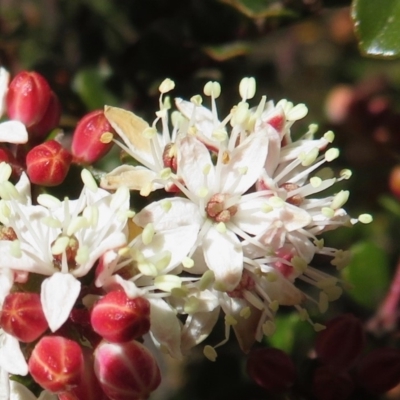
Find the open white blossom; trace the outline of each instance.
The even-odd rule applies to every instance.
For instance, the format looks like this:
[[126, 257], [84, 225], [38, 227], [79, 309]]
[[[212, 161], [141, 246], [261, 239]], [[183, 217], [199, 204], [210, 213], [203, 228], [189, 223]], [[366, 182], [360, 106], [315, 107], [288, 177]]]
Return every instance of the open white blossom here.
[[66, 320], [80, 292], [81, 284], [78, 278], [86, 275], [100, 256], [108, 250], [120, 247], [126, 244], [125, 226], [129, 215], [129, 190], [122, 187], [112, 194], [98, 188], [88, 171], [83, 171], [82, 176], [85, 184], [79, 199], [73, 201], [66, 198], [62, 201], [48, 195], [39, 195], [37, 205], [31, 205], [22, 193], [8, 181], [0, 182], [0, 193], [3, 198], [0, 203], [0, 219], [4, 227], [12, 232], [7, 238], [0, 241], [0, 270], [9, 268], [13, 271], [23, 271], [46, 276], [41, 285], [41, 301], [45, 316], [52, 331], [57, 330]]

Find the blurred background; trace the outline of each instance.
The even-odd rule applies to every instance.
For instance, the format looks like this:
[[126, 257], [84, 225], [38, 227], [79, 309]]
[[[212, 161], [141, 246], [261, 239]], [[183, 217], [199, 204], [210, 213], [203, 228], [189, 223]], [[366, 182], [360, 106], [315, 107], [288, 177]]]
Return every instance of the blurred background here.
[[[218, 103], [220, 113], [228, 112], [231, 106], [239, 100], [238, 85], [243, 76], [254, 76], [258, 82], [255, 102], [264, 94], [276, 102], [283, 98], [296, 103], [305, 103], [309, 109], [308, 117], [294, 125], [293, 137], [303, 134], [310, 123], [318, 123], [320, 135], [331, 128], [336, 134], [335, 144], [341, 149], [341, 156], [334, 164], [334, 169], [350, 168], [353, 173], [352, 179], [340, 185], [352, 193], [346, 207], [350, 214], [371, 213], [374, 217], [374, 223], [349, 229], [344, 228], [326, 235], [331, 246], [354, 251], [351, 264], [340, 277], [348, 283], [349, 290], [322, 316], [315, 314], [314, 319], [322, 323], [342, 313], [352, 313], [362, 321], [368, 334], [368, 349], [389, 345], [399, 348], [398, 308], [396, 301], [384, 319], [380, 306], [387, 295], [395, 276], [399, 256], [400, 216], [400, 61], [365, 58], [360, 52], [351, 16], [350, 1], [294, 0], [7, 0], [0, 0], [0, 64], [14, 74], [24, 69], [38, 71], [46, 77], [62, 103], [63, 110], [60, 127], [68, 136], [83, 115], [106, 104], [126, 108], [151, 121], [158, 104], [158, 86], [166, 76], [177, 82], [172, 96], [188, 98], [201, 91], [208, 80], [218, 80], [223, 88]], [[216, 364], [205, 360], [200, 349], [183, 363], [162, 358], [164, 382], [150, 400], [237, 400], [314, 398], [305, 390], [282, 394], [271, 394], [256, 386], [245, 373], [246, 358], [240, 352], [234, 339], [221, 349]], [[308, 368], [316, 335], [311, 326], [303, 322], [290, 310], [280, 310], [277, 333], [264, 345], [280, 348], [289, 354], [303, 375], [303, 386], [307, 386]], [[118, 150], [109, 155], [101, 167], [110, 171], [118, 162]], [[223, 335], [223, 325], [208, 340], [216, 344]], [[392, 391], [383, 398], [400, 399], [400, 389]], [[360, 397], [354, 393], [354, 399], [381, 397]]]

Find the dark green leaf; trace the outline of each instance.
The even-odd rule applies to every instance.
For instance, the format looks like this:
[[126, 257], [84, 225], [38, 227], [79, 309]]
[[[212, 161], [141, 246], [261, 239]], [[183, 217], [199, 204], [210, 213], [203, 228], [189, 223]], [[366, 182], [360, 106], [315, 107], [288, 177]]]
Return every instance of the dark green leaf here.
[[354, 0], [352, 7], [352, 16], [355, 24], [355, 28], [359, 41], [359, 46], [362, 52], [369, 56], [385, 58], [394, 58], [400, 56], [400, 2], [397, 0], [376, 1], [372, 0]]

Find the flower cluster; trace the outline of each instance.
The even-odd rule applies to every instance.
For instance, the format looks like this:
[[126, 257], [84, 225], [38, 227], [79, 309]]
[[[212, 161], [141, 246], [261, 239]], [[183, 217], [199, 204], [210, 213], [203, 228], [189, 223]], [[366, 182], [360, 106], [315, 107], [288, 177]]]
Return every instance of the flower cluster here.
[[[175, 87], [168, 78], [160, 86], [159, 109], [151, 126], [132, 112], [107, 106], [83, 119], [73, 135], [72, 156], [61, 155], [61, 159], [87, 165], [102, 157], [115, 141], [133, 161], [103, 175], [98, 184], [88, 169], [82, 169], [83, 188], [78, 199], [60, 199], [44, 193], [32, 199], [32, 179], [27, 165], [22, 165], [17, 183], [12, 183], [12, 164], [0, 163], [0, 374], [0, 398], [9, 399], [10, 391], [25, 399], [35, 398], [23, 385], [9, 380], [9, 375], [30, 375], [44, 390], [40, 398], [79, 399], [145, 399], [160, 383], [160, 374], [154, 357], [140, 341], [147, 335], [160, 350], [180, 359], [209, 336], [222, 313], [225, 321], [225, 338], [221, 343], [204, 346], [204, 355], [214, 362], [217, 356], [216, 348], [228, 340], [232, 328], [243, 351], [248, 352], [254, 342], [275, 333], [274, 316], [280, 306], [292, 306], [318, 331], [325, 327], [311, 320], [305, 308], [308, 302], [314, 302], [322, 313], [342, 294], [342, 284], [328, 269], [341, 269], [349, 259], [349, 253], [326, 246], [320, 236], [324, 231], [371, 221], [369, 214], [350, 219], [343, 207], [349, 195], [346, 190], [331, 190], [335, 183], [350, 177], [350, 171], [344, 170], [336, 177], [323, 166], [338, 158], [339, 150], [330, 147], [335, 135], [329, 131], [316, 140], [317, 126], [311, 125], [302, 137], [294, 141], [291, 136], [291, 125], [306, 115], [308, 108], [284, 100], [275, 104], [264, 97], [252, 108], [248, 102], [255, 96], [256, 86], [254, 78], [244, 78], [239, 85], [240, 100], [223, 119], [218, 114], [216, 100], [222, 91], [218, 82], [208, 82], [204, 88], [204, 95], [210, 98], [211, 108], [203, 107], [200, 94], [189, 100], [175, 99], [176, 110], [171, 112], [171, 100], [166, 94]], [[131, 202], [130, 191], [136, 191], [148, 204], [141, 208]], [[322, 257], [328, 266], [322, 271], [312, 265], [316, 256]], [[163, 190], [162, 200], [152, 201], [155, 190]], [[297, 282], [307, 283], [312, 290], [306, 292], [298, 287]], [[44, 157], [33, 152], [31, 164]], [[134, 371], [141, 369], [140, 378]]]

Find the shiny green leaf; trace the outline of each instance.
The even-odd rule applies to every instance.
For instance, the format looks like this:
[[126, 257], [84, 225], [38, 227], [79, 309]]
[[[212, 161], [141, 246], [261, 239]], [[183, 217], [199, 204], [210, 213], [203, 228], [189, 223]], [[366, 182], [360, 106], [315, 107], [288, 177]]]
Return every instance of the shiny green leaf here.
[[389, 58], [400, 57], [400, 1], [396, 0], [386, 0], [382, 1], [366, 0], [354, 0], [352, 7], [352, 16], [355, 24], [355, 28], [359, 41], [359, 46], [362, 52], [372, 57]]
[[388, 256], [384, 250], [372, 242], [362, 242], [355, 245], [351, 248], [352, 256], [351, 262], [342, 272], [344, 279], [353, 287], [348, 290], [349, 296], [358, 303], [367, 308], [374, 309], [385, 294], [390, 282], [389, 263]]

